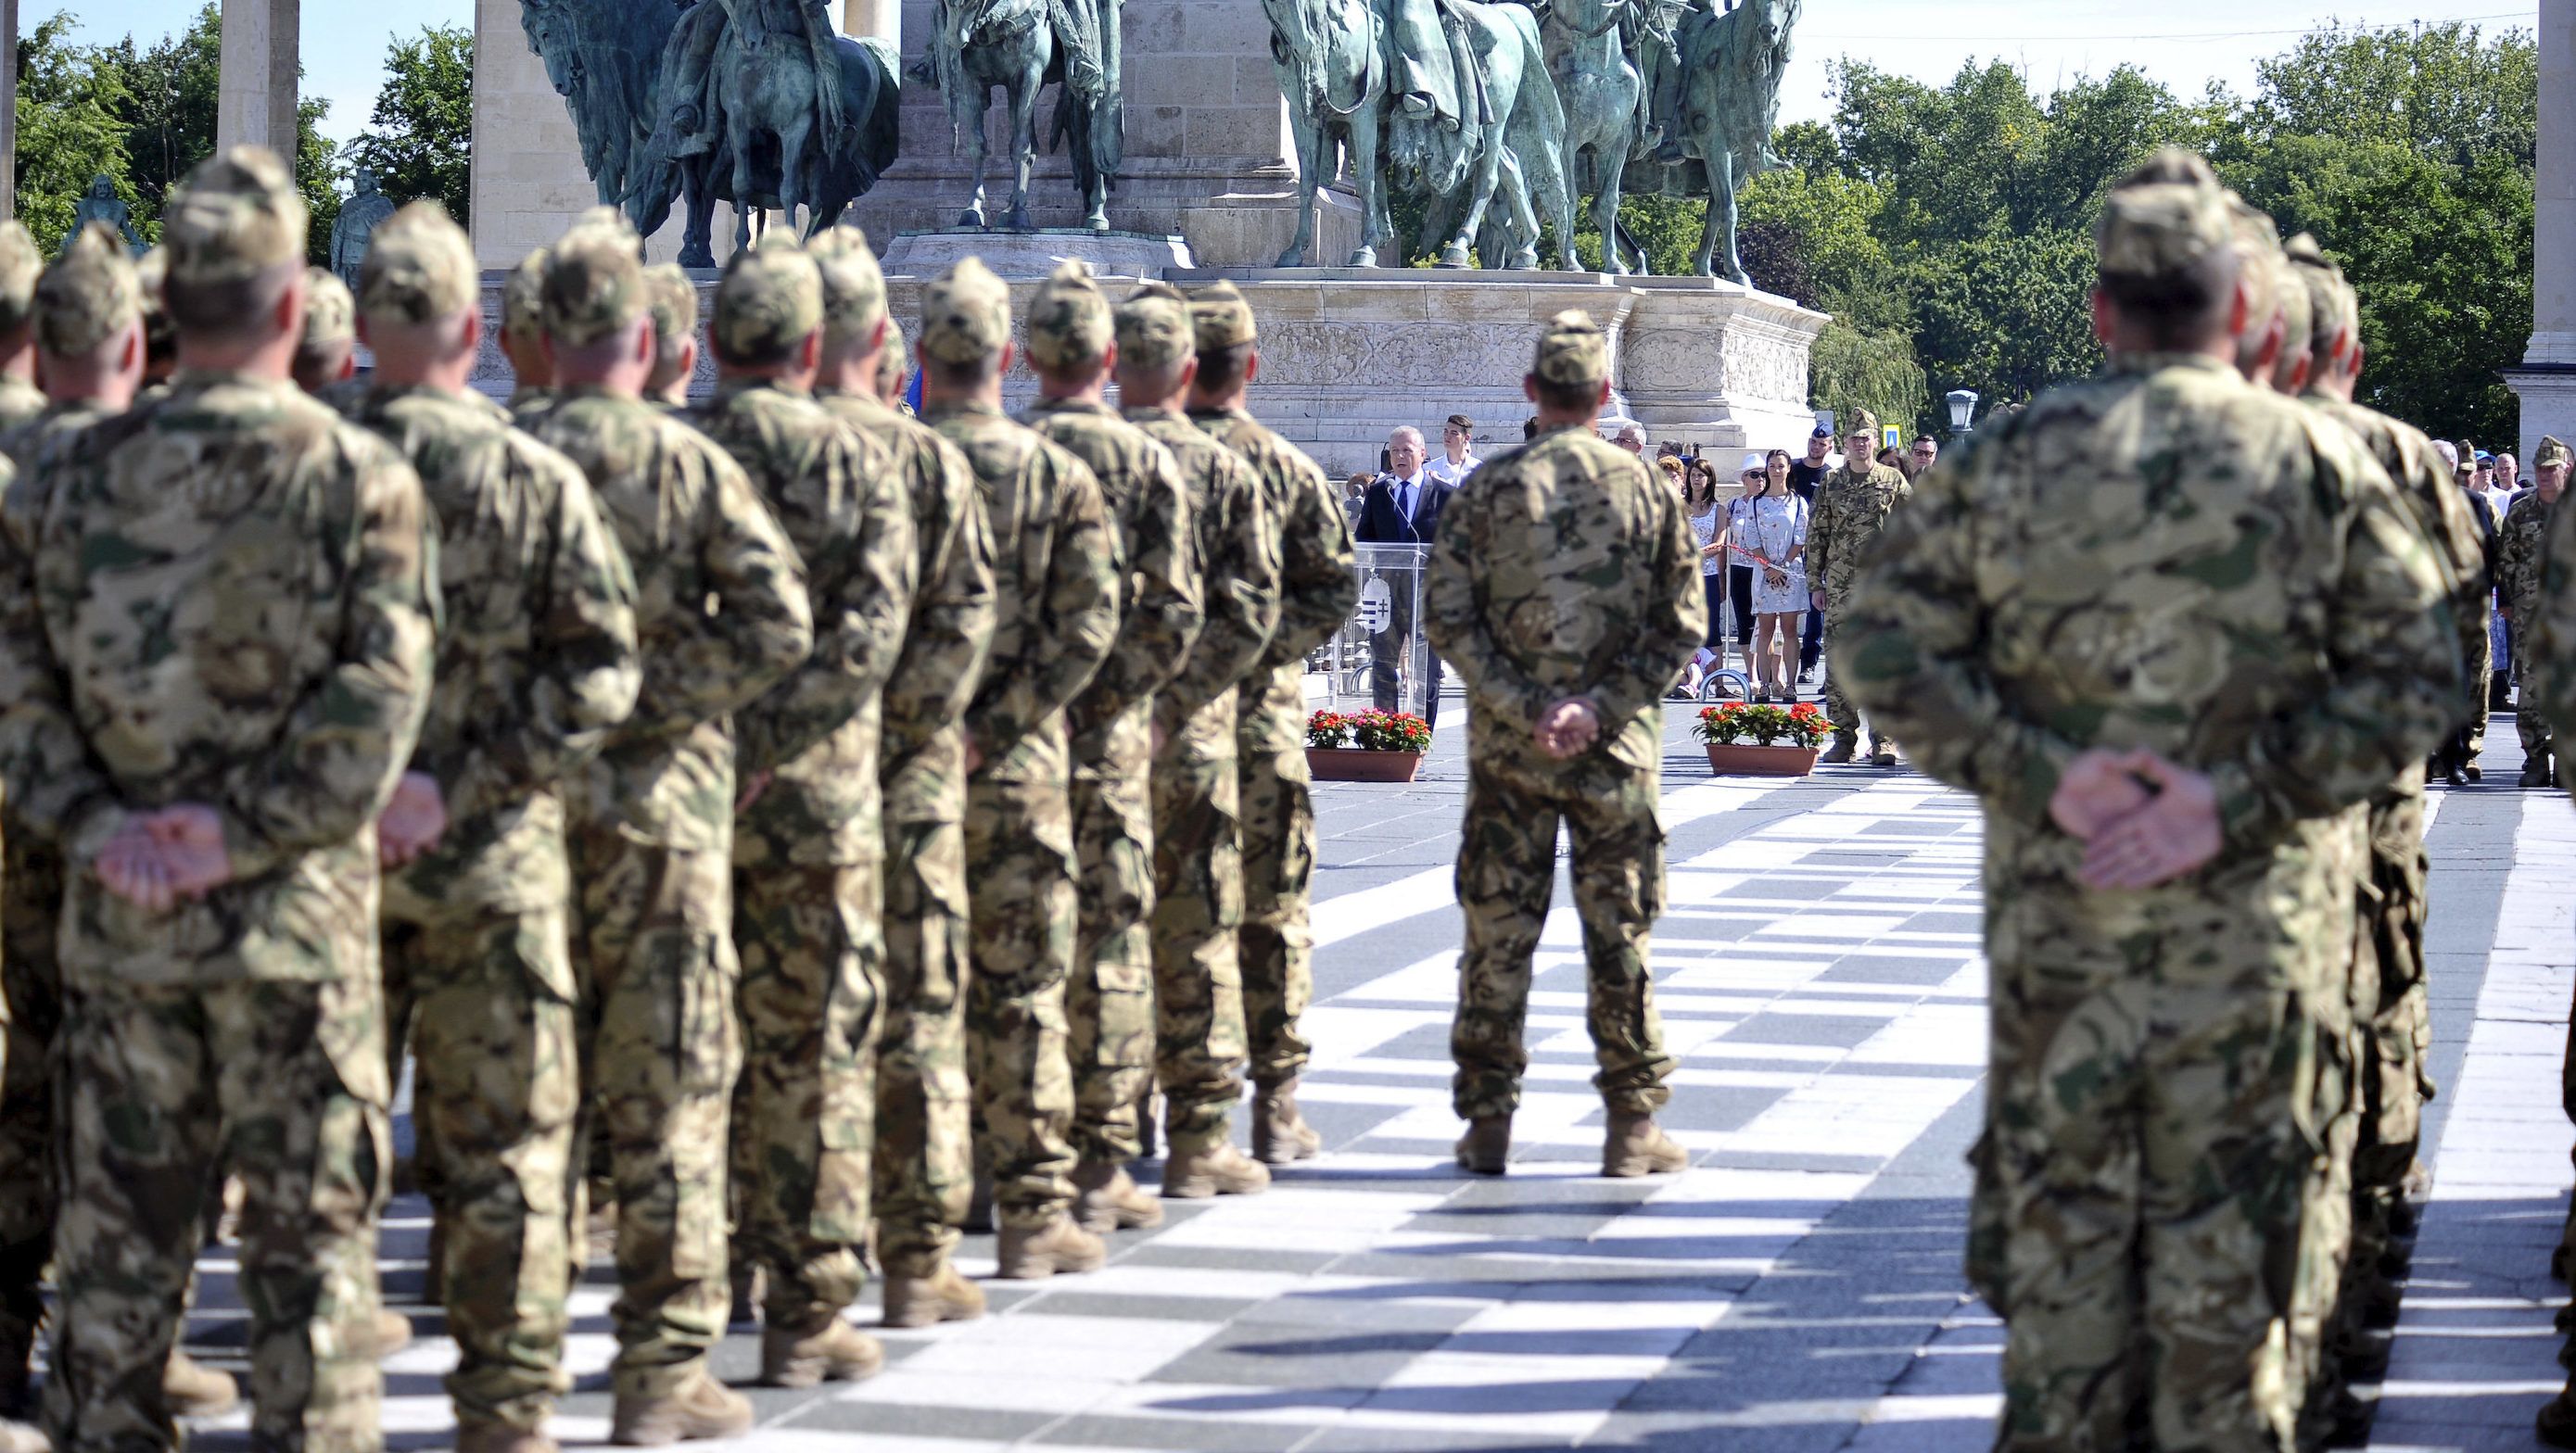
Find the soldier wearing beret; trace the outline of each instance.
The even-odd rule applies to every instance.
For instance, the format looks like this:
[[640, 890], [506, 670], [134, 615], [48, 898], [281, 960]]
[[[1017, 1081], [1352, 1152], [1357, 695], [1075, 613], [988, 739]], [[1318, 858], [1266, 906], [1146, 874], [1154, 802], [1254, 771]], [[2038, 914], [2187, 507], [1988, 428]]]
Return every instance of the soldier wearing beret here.
[[[1152, 825], [1154, 884], [1151, 936], [1156, 1021], [1155, 1074], [1170, 1104], [1230, 1106], [1240, 1095], [1247, 1054], [1238, 937], [1243, 922], [1243, 846], [1238, 702], [1245, 687], [1266, 691], [1271, 673], [1261, 665], [1281, 616], [1279, 534], [1262, 481], [1249, 463], [1192, 423], [1181, 408], [1199, 367], [1188, 299], [1168, 284], [1150, 283], [1128, 298], [1115, 315], [1116, 373], [1126, 418], [1171, 450], [1189, 494], [1206, 621], [1180, 668], [1155, 696]], [[1133, 1198], [1103, 1193], [1090, 1209], [1115, 1220]], [[1252, 1164], [1239, 1173], [1244, 1180], [1267, 1172]], [[1216, 1153], [1229, 1161], [1240, 1158], [1227, 1144]]]
[[716, 1382], [706, 1362], [727, 1318], [726, 1163], [729, 1096], [740, 1065], [734, 995], [740, 975], [731, 937], [733, 819], [738, 777], [731, 719], [806, 659], [815, 635], [799, 555], [739, 465], [702, 435], [641, 397], [656, 353], [637, 238], [621, 221], [601, 217], [580, 223], [550, 251], [540, 290], [545, 353], [560, 389], [532, 431], [579, 466], [626, 553], [637, 584], [637, 629], [645, 667], [638, 707], [568, 789], [568, 839], [577, 894], [573, 951], [580, 991], [585, 1097], [574, 1165], [587, 1165], [587, 1137], [603, 1136], [617, 1189], [618, 1302], [612, 1439], [636, 1444], [739, 1434], [753, 1421], [748, 1403]]
[[1456, 871], [1466, 928], [1452, 1041], [1454, 1107], [1470, 1128], [1457, 1147], [1460, 1166], [1482, 1175], [1503, 1173], [1527, 1055], [1522, 1036], [1534, 956], [1553, 891], [1558, 823], [1571, 834], [1573, 897], [1584, 927], [1589, 1029], [1600, 1069], [1594, 1081], [1609, 1111], [1602, 1174], [1624, 1178], [1682, 1170], [1688, 1157], [1655, 1123], [1673, 1067], [1654, 1004], [1647, 938], [1664, 904], [1662, 833], [1655, 815], [1662, 755], [1660, 702], [1707, 633], [1698, 554], [1679, 496], [1655, 480], [1638, 457], [1597, 438], [1597, 418], [1609, 395], [1609, 340], [1587, 314], [1566, 311], [1546, 325], [1524, 386], [1542, 424], [1536, 440], [1491, 461], [1449, 505], [1426, 585], [1425, 622], [1434, 647], [1455, 666], [1470, 691], [1469, 792]]
[[[1818, 483], [1804, 560], [1815, 608], [1824, 614], [1826, 651], [1835, 651], [1851, 590], [1865, 558], [1899, 504], [1911, 495], [1912, 485], [1898, 469], [1874, 462], [1880, 441], [1879, 421], [1867, 410], [1859, 410], [1844, 432], [1845, 463]], [[1861, 716], [1853, 705], [1847, 685], [1829, 668], [1824, 690], [1826, 712], [1836, 736], [1820, 761], [1845, 764], [1863, 756], [1873, 765], [1895, 766], [1895, 746], [1881, 734], [1873, 749], [1861, 752]]]
[[967, 713], [969, 798], [966, 828], [972, 955], [967, 1017], [969, 1058], [982, 1134], [978, 1161], [994, 1178], [1001, 1276], [1020, 1279], [1096, 1269], [1106, 1257], [1103, 1243], [1071, 1219], [1073, 1154], [1068, 1136], [1074, 1110], [1064, 1003], [1077, 924], [1066, 709], [1093, 677], [1117, 637], [1120, 571], [1116, 533], [1095, 476], [1079, 459], [1005, 416], [1000, 407], [1001, 378], [1012, 357], [1009, 289], [979, 261], [969, 258], [926, 286], [922, 296], [923, 419], [966, 457], [991, 524], [997, 616], [986, 675]]
[[2346, 429], [2240, 375], [2241, 263], [2224, 194], [2198, 159], [2172, 152], [2110, 193], [2100, 225], [2095, 318], [2111, 359], [2102, 378], [2048, 392], [1923, 483], [1854, 585], [1834, 666], [1860, 708], [1898, 732], [1923, 771], [1978, 795], [1985, 814], [1991, 1065], [1970, 1254], [1979, 1289], [2007, 1324], [1998, 1450], [2157, 1446], [2291, 1448], [2304, 1379], [2293, 1340], [2320, 1160], [2314, 1094], [2343, 1011], [2353, 923], [2348, 813], [2422, 759], [2456, 717], [2461, 685], [2443, 578], [2383, 471]]
[[[2541, 607], [2545, 539], [2567, 486], [2571, 462], [2570, 446], [2554, 437], [2545, 437], [2533, 455], [2533, 487], [2513, 502], [2497, 532], [2495, 572], [2500, 614], [2517, 628], [2513, 640], [2517, 678], [2529, 681], [2529, 633], [2519, 627]], [[2526, 758], [2519, 785], [2544, 788], [2555, 783], [2554, 729], [2545, 701], [2528, 691], [2517, 705], [2516, 725]]]
[[247, 1198], [241, 1247], [256, 1443], [362, 1449], [380, 1445], [373, 1219], [390, 1133], [375, 925], [350, 911], [379, 893], [375, 821], [393, 791], [428, 705], [437, 601], [427, 507], [414, 472], [392, 449], [296, 393], [289, 375], [305, 304], [305, 208], [288, 168], [267, 151], [241, 147], [199, 166], [165, 212], [166, 294], [185, 367], [161, 399], [99, 424], [48, 473], [46, 510], [33, 532], [32, 609], [12, 607], [0, 637], [0, 679], [14, 708], [0, 737], [0, 767], [17, 825], [60, 844], [70, 866], [57, 950], [66, 1002], [57, 1060], [71, 1109], [59, 1135], [62, 1200], [53, 1253], [60, 1295], [44, 1412], [57, 1448], [170, 1446], [176, 1436], [160, 1387], [202, 1230], [200, 1207], [218, 1166], [240, 1177]]
[[1093, 1233], [1160, 1225], [1160, 1203], [1137, 1190], [1125, 1167], [1140, 1154], [1139, 1105], [1146, 1095], [1154, 1065], [1152, 757], [1153, 701], [1187, 657], [1206, 621], [1188, 490], [1170, 449], [1108, 407], [1103, 396], [1117, 357], [1111, 306], [1082, 263], [1066, 262], [1036, 291], [1027, 323], [1030, 360], [1041, 395], [1022, 421], [1087, 464], [1100, 483], [1124, 561], [1118, 636], [1098, 672], [1067, 709], [1073, 770], [1071, 799], [1080, 913], [1067, 1005], [1076, 1108], [1071, 1130], [1079, 1217]]
[[356, 392], [341, 389], [355, 376], [356, 304], [348, 285], [329, 270], [316, 268], [308, 270], [308, 302], [303, 331], [293, 366], [297, 387], [337, 408], [355, 400]]
[[817, 263], [790, 240], [735, 252], [716, 291], [710, 333], [720, 382], [714, 395], [682, 416], [739, 463], [802, 557], [816, 622], [814, 647], [801, 667], [734, 716], [740, 799], [734, 823], [734, 937], [740, 959], [745, 1071], [735, 1094], [732, 1167], [740, 1220], [739, 1257], [767, 1274], [761, 1379], [777, 1387], [869, 1376], [883, 1364], [882, 1348], [841, 1318], [863, 1286], [881, 981], [880, 697], [903, 642], [917, 571], [913, 523], [887, 448], [846, 425], [811, 398], [823, 341], [824, 291]]
[[650, 312], [656, 343], [655, 367], [645, 389], [647, 398], [675, 409], [687, 407], [699, 357], [700, 302], [696, 283], [676, 264], [663, 263], [646, 268]]
[[916, 1327], [981, 1315], [984, 1295], [950, 1260], [970, 1199], [973, 1171], [964, 1022], [968, 891], [964, 829], [968, 795], [963, 718], [981, 683], [996, 618], [994, 566], [981, 498], [968, 460], [939, 434], [888, 406], [875, 392], [882, 362], [900, 347], [876, 258], [858, 229], [834, 227], [808, 244], [822, 275], [824, 328], [816, 396], [822, 407], [887, 450], [912, 517], [918, 558], [908, 630], [893, 674], [884, 689], [879, 763], [884, 826], [882, 1019], [876, 1077], [877, 1124], [871, 1171], [886, 1325]]
[[[1263, 484], [1265, 508], [1282, 540], [1280, 621], [1258, 664], [1267, 682], [1243, 693], [1238, 720], [1241, 819], [1245, 846], [1243, 927], [1238, 937], [1247, 1047], [1254, 1089], [1253, 1158], [1281, 1166], [1319, 1153], [1320, 1140], [1296, 1107], [1297, 1082], [1311, 1053], [1297, 1026], [1312, 993], [1310, 892], [1317, 837], [1304, 746], [1304, 660], [1336, 631], [1356, 605], [1358, 589], [1348, 522], [1332, 485], [1311, 458], [1256, 420], [1246, 403], [1259, 369], [1259, 345], [1253, 309], [1233, 284], [1221, 281], [1194, 294], [1191, 307], [1198, 367], [1189, 389], [1189, 417], [1250, 465]], [[1165, 1194], [1190, 1197], [1260, 1188], [1225, 1144], [1237, 1090], [1210, 1085], [1204, 1094], [1168, 1099]]]
[[45, 409], [46, 397], [36, 386], [36, 358], [34, 333], [34, 292], [45, 263], [27, 227], [13, 219], [0, 222], [0, 430], [13, 429]]

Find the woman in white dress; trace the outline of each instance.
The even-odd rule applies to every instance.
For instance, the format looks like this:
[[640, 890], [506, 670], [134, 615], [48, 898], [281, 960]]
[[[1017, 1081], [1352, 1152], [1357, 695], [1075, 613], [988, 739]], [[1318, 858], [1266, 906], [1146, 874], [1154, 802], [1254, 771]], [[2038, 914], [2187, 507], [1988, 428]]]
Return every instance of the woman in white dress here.
[[1802, 561], [1809, 528], [1808, 505], [1789, 491], [1789, 455], [1781, 450], [1746, 455], [1745, 478], [1758, 491], [1739, 501], [1731, 537], [1736, 550], [1754, 565], [1753, 604], [1755, 626], [1751, 667], [1756, 680], [1755, 702], [1795, 702], [1794, 666], [1800, 625], [1809, 599]]

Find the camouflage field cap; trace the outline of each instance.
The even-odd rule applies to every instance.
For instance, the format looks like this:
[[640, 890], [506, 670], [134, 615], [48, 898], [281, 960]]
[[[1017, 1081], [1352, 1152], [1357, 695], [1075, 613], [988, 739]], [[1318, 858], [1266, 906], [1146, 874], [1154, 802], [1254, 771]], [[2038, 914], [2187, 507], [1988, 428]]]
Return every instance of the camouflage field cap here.
[[1581, 386], [1600, 383], [1611, 375], [1608, 336], [1586, 312], [1569, 309], [1552, 317], [1537, 342], [1531, 373], [1543, 383], [1560, 386]]
[[541, 310], [544, 330], [560, 343], [580, 348], [608, 338], [647, 316], [647, 296], [638, 237], [620, 221], [614, 225], [587, 221], [574, 227], [552, 248], [544, 272]]
[[2533, 463], [2534, 470], [2557, 465], [2567, 465], [2576, 461], [2576, 455], [2571, 455], [2570, 446], [2553, 436], [2544, 436], [2534, 454]]
[[921, 304], [921, 351], [927, 357], [951, 364], [972, 364], [994, 355], [1010, 341], [1010, 298], [1008, 288], [979, 258], [967, 257], [924, 287]]
[[2248, 314], [2260, 319], [2278, 309], [2286, 292], [2278, 228], [2274, 220], [2234, 191], [2227, 191], [2225, 197], [2243, 277], [2254, 294]]
[[1138, 287], [1117, 309], [1114, 316], [1114, 338], [1124, 362], [1151, 369], [1169, 368], [1195, 351], [1195, 337], [1189, 300], [1178, 288], [1158, 280]]
[[2312, 338], [2319, 342], [2329, 341], [2339, 332], [2356, 332], [2358, 325], [2357, 297], [2346, 282], [2339, 265], [2330, 258], [2313, 234], [2301, 233], [2286, 245], [2286, 258], [2293, 277], [2303, 285], [2309, 307]]
[[59, 259], [43, 271], [34, 289], [34, 326], [39, 349], [60, 358], [88, 358], [142, 319], [142, 282], [122, 237], [103, 224], [93, 222], [75, 234]]
[[2220, 250], [2235, 246], [2236, 230], [2224, 192], [2204, 160], [2190, 153], [2168, 146], [2108, 195], [2096, 231], [2099, 273], [2106, 279], [2160, 280], [2180, 274]]
[[880, 393], [891, 393], [911, 372], [912, 364], [910, 348], [900, 328], [889, 327], [884, 347], [880, 355], [877, 383]]
[[308, 268], [306, 303], [301, 346], [308, 349], [335, 346], [355, 341], [356, 301], [347, 286], [332, 272], [319, 268]]
[[774, 240], [757, 248], [738, 251], [729, 260], [713, 299], [710, 336], [720, 357], [739, 360], [770, 359], [789, 351], [820, 330], [823, 323], [823, 281], [815, 261], [793, 241]]
[[864, 232], [856, 227], [836, 226], [818, 234], [806, 245], [822, 276], [824, 324], [828, 340], [861, 341], [887, 313], [886, 287], [879, 262]]
[[1842, 430], [1842, 435], [1845, 440], [1854, 435], [1866, 434], [1876, 441], [1881, 435], [1881, 425], [1876, 415], [1871, 410], [1861, 409], [1855, 411]]
[[306, 255], [307, 209], [288, 168], [274, 153], [257, 146], [238, 146], [197, 166], [163, 217], [163, 242], [169, 253], [169, 282], [187, 287], [244, 283], [281, 266], [301, 263]]
[[175, 328], [165, 303], [164, 290], [168, 274], [168, 248], [155, 246], [136, 262], [148, 346], [156, 354], [165, 354], [175, 347]]
[[525, 257], [506, 277], [502, 290], [501, 329], [506, 339], [523, 347], [534, 348], [546, 332], [543, 314], [544, 281], [551, 258], [551, 249], [538, 248]]
[[44, 267], [44, 261], [31, 234], [23, 224], [13, 219], [0, 223], [0, 333], [13, 334], [27, 326], [33, 311], [37, 284]]
[[1027, 325], [1029, 354], [1034, 365], [1053, 370], [1067, 370], [1097, 364], [1113, 340], [1114, 327], [1110, 303], [1092, 278], [1088, 265], [1070, 258], [1060, 263], [1036, 292], [1030, 304]]
[[658, 342], [667, 349], [675, 340], [694, 335], [699, 324], [699, 298], [695, 282], [675, 263], [649, 265], [645, 270], [648, 313], [652, 320]]
[[479, 301], [480, 272], [468, 237], [437, 202], [424, 200], [407, 204], [375, 230], [361, 270], [357, 301], [358, 313], [373, 322], [395, 325], [421, 325], [454, 318], [476, 308]]
[[1191, 294], [1190, 309], [1197, 352], [1208, 353], [1257, 341], [1256, 319], [1248, 301], [1232, 282], [1218, 281]]

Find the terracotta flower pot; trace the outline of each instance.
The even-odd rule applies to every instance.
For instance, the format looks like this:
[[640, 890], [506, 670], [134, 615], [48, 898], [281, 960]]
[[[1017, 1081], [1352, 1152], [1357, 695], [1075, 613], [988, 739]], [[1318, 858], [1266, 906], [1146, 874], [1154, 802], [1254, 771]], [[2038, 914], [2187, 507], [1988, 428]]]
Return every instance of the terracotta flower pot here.
[[1714, 774], [1773, 777], [1802, 777], [1812, 772], [1821, 754], [1821, 747], [1771, 746], [1732, 744], [1704, 744]]
[[1311, 778], [1316, 781], [1380, 783], [1409, 783], [1413, 781], [1423, 756], [1423, 752], [1309, 747], [1306, 752]]

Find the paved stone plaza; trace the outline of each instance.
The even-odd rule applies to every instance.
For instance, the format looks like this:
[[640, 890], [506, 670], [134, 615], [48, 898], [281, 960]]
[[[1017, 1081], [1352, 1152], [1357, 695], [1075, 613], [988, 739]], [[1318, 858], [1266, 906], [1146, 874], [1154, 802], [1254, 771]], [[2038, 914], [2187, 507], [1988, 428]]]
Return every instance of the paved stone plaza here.
[[[888, 1335], [889, 1369], [872, 1382], [809, 1393], [750, 1391], [764, 1425], [740, 1446], [770, 1453], [966, 1453], [1017, 1445], [1256, 1453], [1617, 1447], [1764, 1453], [1968, 1453], [1988, 1446], [2000, 1327], [1967, 1293], [1958, 1267], [1984, 1048], [1975, 816], [1968, 802], [1911, 773], [1832, 768], [1797, 784], [1715, 783], [1673, 716], [1665, 798], [1673, 902], [1656, 945], [1661, 1008], [1680, 1068], [1667, 1121], [1695, 1164], [1674, 1179], [1614, 1182], [1595, 1177], [1600, 1133], [1571, 910], [1550, 921], [1530, 1027], [1535, 1061], [1509, 1178], [1475, 1181], [1451, 1170], [1446, 1037], [1458, 927], [1449, 878], [1464, 781], [1464, 708], [1452, 703], [1423, 781], [1409, 788], [1324, 786], [1314, 1067], [1302, 1098], [1329, 1152], [1252, 1200], [1176, 1205], [1161, 1231], [1116, 1237], [1108, 1270], [1049, 1284], [989, 1283], [995, 1315], [945, 1330]], [[2559, 1384], [2547, 1263], [2570, 1176], [2556, 1079], [2575, 943], [2576, 814], [2563, 796], [2492, 785], [2434, 796], [2434, 955], [2440, 1096], [2426, 1125], [2437, 1177], [2376, 1449], [2527, 1449], [2531, 1413]], [[612, 1285], [604, 1262], [577, 1294], [572, 1360], [582, 1383], [555, 1426], [567, 1444], [605, 1438]], [[443, 1447], [451, 1419], [438, 1382], [453, 1352], [428, 1335], [388, 1363], [388, 1443], [399, 1450]], [[237, 1370], [240, 1329], [227, 1252], [210, 1255], [192, 1346]], [[416, 1294], [426, 1211], [416, 1197], [394, 1205], [386, 1235], [391, 1283]], [[2518, 763], [2509, 719], [2490, 734], [2489, 783], [2512, 782]], [[718, 1369], [739, 1380], [756, 1370], [756, 1338], [736, 1329]], [[992, 1240], [966, 1243], [966, 1270], [990, 1272]], [[197, 1446], [242, 1447], [237, 1418]], [[431, 1334], [436, 1312], [397, 1300]]]

